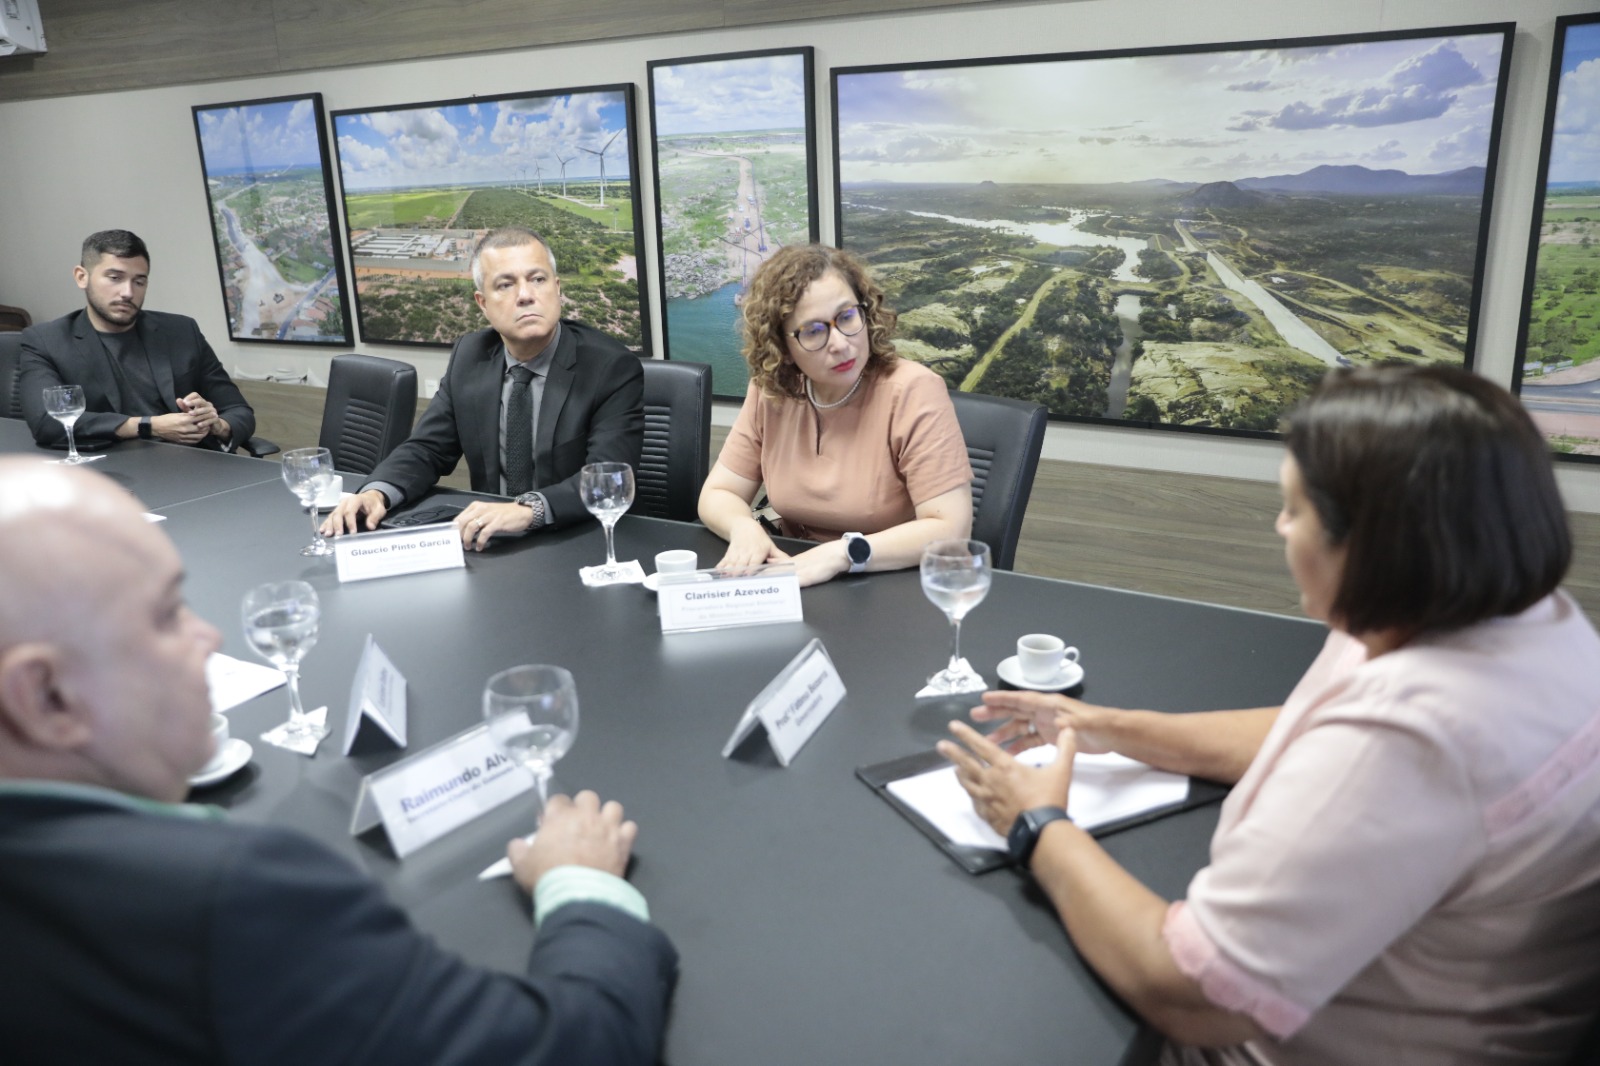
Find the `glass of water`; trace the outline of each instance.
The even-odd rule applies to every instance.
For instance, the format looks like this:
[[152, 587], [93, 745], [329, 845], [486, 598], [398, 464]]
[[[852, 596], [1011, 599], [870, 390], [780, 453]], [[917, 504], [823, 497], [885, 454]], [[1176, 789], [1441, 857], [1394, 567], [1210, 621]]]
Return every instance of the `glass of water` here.
[[483, 713], [490, 734], [503, 750], [535, 775], [541, 806], [546, 801], [554, 764], [571, 748], [579, 728], [579, 708], [574, 681], [570, 672], [561, 667], [537, 664], [516, 666], [490, 676], [483, 693]]
[[921, 581], [925, 595], [946, 614], [950, 621], [952, 635], [951, 652], [948, 665], [929, 679], [923, 695], [943, 695], [982, 691], [986, 686], [984, 679], [960, 654], [960, 626], [965, 615], [985, 598], [991, 583], [990, 551], [987, 545], [980, 541], [959, 539], [935, 541], [926, 547], [921, 560]]
[[328, 731], [323, 721], [304, 712], [298, 685], [299, 663], [317, 640], [321, 606], [315, 590], [304, 581], [282, 581], [264, 584], [250, 590], [244, 598], [241, 611], [245, 637], [254, 650], [286, 674], [291, 707], [289, 720], [261, 736], [268, 743], [310, 755]]
[[586, 507], [599, 521], [605, 530], [607, 554], [607, 560], [602, 572], [603, 576], [612, 576], [617, 569], [614, 547], [614, 528], [619, 519], [630, 507], [635, 495], [634, 472], [629, 464], [620, 462], [604, 462], [585, 465], [580, 472], [580, 495]]
[[331, 486], [335, 474], [330, 448], [308, 447], [284, 451], [282, 458], [282, 477], [285, 483], [298, 498], [311, 516], [312, 543], [301, 549], [300, 554], [307, 556], [327, 556], [333, 551], [321, 534], [317, 503], [318, 498]]
[[46, 386], [43, 391], [43, 400], [47, 413], [64, 426], [69, 445], [68, 457], [55, 462], [74, 465], [102, 459], [103, 455], [85, 456], [80, 454], [75, 446], [74, 426], [79, 417], [84, 413], [86, 406], [81, 386], [76, 385]]

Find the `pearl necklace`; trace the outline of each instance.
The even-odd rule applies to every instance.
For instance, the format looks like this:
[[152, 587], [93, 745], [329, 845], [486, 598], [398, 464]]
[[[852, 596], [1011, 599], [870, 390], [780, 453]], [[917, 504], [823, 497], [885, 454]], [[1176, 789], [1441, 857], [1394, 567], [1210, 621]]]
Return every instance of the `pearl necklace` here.
[[865, 367], [862, 372], [846, 394], [840, 399], [831, 403], [821, 403], [816, 399], [812, 382], [809, 378], [805, 378], [805, 388], [808, 400], [818, 410], [830, 410], [840, 407], [849, 401], [860, 386], [865, 377]]

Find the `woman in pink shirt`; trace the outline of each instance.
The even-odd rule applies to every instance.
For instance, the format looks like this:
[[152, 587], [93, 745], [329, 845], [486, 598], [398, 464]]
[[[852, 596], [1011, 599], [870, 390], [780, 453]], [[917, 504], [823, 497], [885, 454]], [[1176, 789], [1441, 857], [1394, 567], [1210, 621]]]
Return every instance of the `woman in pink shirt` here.
[[[1600, 637], [1559, 583], [1571, 559], [1571, 538], [1544, 441], [1519, 403], [1501, 388], [1464, 371], [1436, 367], [1335, 371], [1287, 422], [1278, 528], [1306, 613], [1330, 626], [1326, 647], [1281, 708], [1185, 714], [1117, 710], [1035, 693], [989, 692], [973, 717], [1004, 723], [988, 740], [959, 721], [950, 727], [962, 744], [941, 744], [982, 814], [1047, 892], [1079, 951], [1137, 1012], [1169, 1037], [1164, 1063], [1438, 1064], [1566, 1062], [1600, 1005]], [[1162, 768], [1234, 784], [1212, 842], [1210, 864], [1193, 878], [1185, 899], [1170, 905], [1136, 881], [1064, 816], [1074, 752], [1116, 751]], [[1056, 741], [1061, 758], [1038, 770], [1021, 767], [1004, 748]]]
[[744, 303], [744, 352], [752, 377], [744, 405], [699, 498], [699, 517], [730, 544], [720, 566], [744, 567], [789, 560], [751, 513], [751, 503], [764, 483], [785, 535], [818, 543], [792, 557], [802, 585], [818, 584], [842, 573], [915, 566], [929, 541], [969, 536], [972, 516], [971, 470], [960, 428], [943, 379], [918, 363], [897, 357], [892, 342], [896, 316], [858, 259], [823, 245], [787, 246], [762, 265], [753, 278]]

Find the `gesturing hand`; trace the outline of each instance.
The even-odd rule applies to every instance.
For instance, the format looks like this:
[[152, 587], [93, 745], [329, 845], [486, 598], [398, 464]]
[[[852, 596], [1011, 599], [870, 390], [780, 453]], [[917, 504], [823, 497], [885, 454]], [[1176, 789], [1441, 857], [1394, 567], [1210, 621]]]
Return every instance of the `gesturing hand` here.
[[1059, 750], [1056, 762], [1037, 768], [1025, 765], [999, 745], [962, 722], [950, 722], [950, 731], [961, 743], [940, 741], [936, 749], [955, 765], [958, 780], [969, 795], [979, 816], [1003, 837], [1007, 834], [1019, 813], [1038, 807], [1055, 806], [1066, 807], [1076, 751], [1076, 738], [1071, 728], [1061, 728], [1056, 739]]

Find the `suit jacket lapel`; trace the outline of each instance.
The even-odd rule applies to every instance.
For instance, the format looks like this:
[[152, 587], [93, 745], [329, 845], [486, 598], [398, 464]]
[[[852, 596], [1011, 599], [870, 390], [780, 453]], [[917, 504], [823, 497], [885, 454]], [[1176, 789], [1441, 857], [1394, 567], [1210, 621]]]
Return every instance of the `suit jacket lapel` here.
[[577, 372], [578, 358], [576, 337], [572, 329], [563, 324], [554, 354], [547, 374], [537, 419], [534, 457], [536, 482], [549, 483], [548, 472], [553, 469], [553, 444], [556, 424], [562, 408], [570, 395]]
[[112, 371], [109, 361], [111, 357], [89, 320], [87, 312], [79, 310], [73, 322], [72, 327], [76, 355], [82, 371], [85, 396], [92, 403], [91, 385], [107, 398], [110, 411], [123, 411], [124, 399], [121, 395], [116, 376]]
[[150, 315], [141, 313], [136, 321], [136, 329], [147, 354], [154, 379], [164, 405], [170, 413], [177, 410], [176, 404], [177, 392], [171, 356], [163, 350], [159, 324]]
[[499, 417], [500, 395], [504, 374], [504, 357], [499, 339], [491, 329], [477, 350], [466, 383], [470, 393], [456, 398], [458, 423], [465, 416], [478, 423], [470, 428], [462, 427], [463, 442], [468, 433], [475, 434], [480, 454], [484, 457], [485, 491], [497, 493], [500, 487], [501, 471], [499, 448]]

